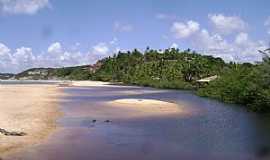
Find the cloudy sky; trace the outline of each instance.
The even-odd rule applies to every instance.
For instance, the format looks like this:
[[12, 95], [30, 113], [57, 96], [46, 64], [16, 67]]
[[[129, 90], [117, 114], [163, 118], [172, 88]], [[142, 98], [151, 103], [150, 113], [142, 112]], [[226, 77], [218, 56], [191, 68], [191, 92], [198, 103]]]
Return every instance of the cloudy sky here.
[[0, 0], [0, 72], [19, 72], [25, 69], [33, 67], [55, 67], [88, 64], [94, 63], [98, 59], [112, 54], [120, 50], [124, 50], [136, 48], [143, 50], [148, 46], [155, 49], [162, 49], [170, 47], [177, 47], [184, 50], [190, 48], [205, 54], [209, 54], [223, 58], [227, 61], [253, 62], [261, 60], [261, 56], [256, 50], [269, 47], [270, 37], [270, 0], [264, 0], [147, 0], [37, 0]]

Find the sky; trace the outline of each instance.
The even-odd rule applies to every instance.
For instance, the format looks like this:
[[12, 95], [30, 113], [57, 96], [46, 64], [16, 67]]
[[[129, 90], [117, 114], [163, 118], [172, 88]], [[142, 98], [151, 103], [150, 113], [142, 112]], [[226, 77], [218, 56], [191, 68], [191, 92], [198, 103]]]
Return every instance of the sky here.
[[190, 48], [204, 54], [211, 55], [222, 58], [226, 61], [249, 62], [253, 62], [260, 61], [262, 57], [256, 50], [269, 48], [270, 36], [270, 0], [135, 0], [23, 0], [0, 0], [0, 72], [9, 72], [16, 73], [32, 67], [58, 67], [89, 64], [95, 63], [98, 59], [112, 55], [121, 50], [131, 50], [135, 48], [144, 51], [148, 46], [154, 49], [179, 48], [181, 51]]

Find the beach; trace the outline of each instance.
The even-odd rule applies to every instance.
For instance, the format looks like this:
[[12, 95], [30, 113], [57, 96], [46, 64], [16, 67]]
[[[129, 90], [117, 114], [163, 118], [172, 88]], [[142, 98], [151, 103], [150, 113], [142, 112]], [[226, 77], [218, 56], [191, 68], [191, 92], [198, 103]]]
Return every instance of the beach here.
[[16, 136], [0, 134], [0, 156], [25, 147], [31, 145], [41, 142], [43, 140], [55, 130], [56, 130], [56, 120], [61, 114], [58, 107], [59, 105], [59, 98], [61, 95], [60, 87], [59, 89], [56, 85], [31, 85], [0, 85], [0, 128], [8, 132], [12, 132], [23, 133], [22, 136]]

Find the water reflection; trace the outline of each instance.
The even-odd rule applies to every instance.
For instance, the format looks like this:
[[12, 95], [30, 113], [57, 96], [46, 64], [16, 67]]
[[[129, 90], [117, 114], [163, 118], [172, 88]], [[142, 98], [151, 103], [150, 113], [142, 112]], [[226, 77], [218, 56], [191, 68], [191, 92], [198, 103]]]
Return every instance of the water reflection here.
[[[65, 116], [59, 120], [59, 124], [62, 128], [55, 133], [45, 143], [31, 147], [13, 156], [9, 159], [19, 158], [26, 159], [48, 159], [52, 160], [63, 159], [69, 160], [74, 159], [112, 160], [127, 159], [131, 160], [143, 159], [147, 160], [170, 159], [170, 160], [189, 159], [244, 159], [242, 160], [264, 158], [268, 156], [270, 138], [269, 118], [260, 116], [246, 112], [237, 106], [227, 105], [211, 100], [198, 97], [189, 92], [168, 90], [157, 90], [149, 88], [131, 87], [112, 87], [68, 88], [64, 91], [70, 95], [66, 96], [62, 106]], [[106, 102], [118, 99], [124, 99], [126, 98], [134, 98], [155, 99], [163, 101], [172, 102], [182, 105], [188, 110], [195, 111], [199, 114], [192, 114], [187, 116], [174, 114], [145, 117], [129, 117], [129, 110], [126, 110], [108, 107]], [[110, 120], [109, 124], [106, 120]]]

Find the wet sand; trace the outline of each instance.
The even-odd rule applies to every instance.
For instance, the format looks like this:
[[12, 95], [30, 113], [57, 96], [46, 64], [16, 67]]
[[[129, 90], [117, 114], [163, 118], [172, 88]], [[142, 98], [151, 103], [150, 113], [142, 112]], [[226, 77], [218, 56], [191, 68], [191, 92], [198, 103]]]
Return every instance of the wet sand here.
[[3, 134], [0, 134], [0, 156], [6, 155], [11, 153], [11, 152], [39, 142], [45, 138], [56, 129], [56, 120], [61, 114], [58, 108], [58, 98], [61, 94], [60, 89], [55, 85], [0, 85], [0, 128], [4, 129], [9, 132], [23, 132], [27, 134], [24, 136], [7, 136]]

